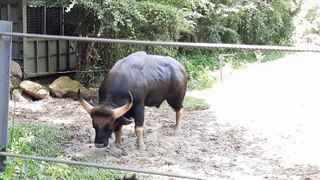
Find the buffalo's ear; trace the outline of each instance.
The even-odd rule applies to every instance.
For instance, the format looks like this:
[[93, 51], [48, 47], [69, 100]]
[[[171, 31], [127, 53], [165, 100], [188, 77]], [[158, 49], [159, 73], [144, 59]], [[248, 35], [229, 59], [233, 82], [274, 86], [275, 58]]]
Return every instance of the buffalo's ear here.
[[119, 118], [117, 119], [119, 120], [117, 120], [120, 125], [126, 125], [131, 124], [134, 120], [132, 117], [129, 119], [123, 116]]

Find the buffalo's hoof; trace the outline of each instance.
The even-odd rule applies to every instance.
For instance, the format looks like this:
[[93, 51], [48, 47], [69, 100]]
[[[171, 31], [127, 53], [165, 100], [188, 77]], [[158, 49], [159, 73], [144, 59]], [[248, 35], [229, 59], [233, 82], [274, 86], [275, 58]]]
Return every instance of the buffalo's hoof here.
[[145, 144], [143, 143], [139, 143], [138, 146], [138, 150], [145, 150]]

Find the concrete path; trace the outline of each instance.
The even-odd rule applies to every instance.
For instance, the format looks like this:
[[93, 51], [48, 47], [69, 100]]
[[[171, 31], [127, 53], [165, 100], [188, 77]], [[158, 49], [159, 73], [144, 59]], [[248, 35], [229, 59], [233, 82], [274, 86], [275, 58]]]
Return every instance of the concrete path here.
[[206, 99], [211, 105], [211, 109], [216, 116], [218, 123], [228, 123], [231, 125], [244, 127], [248, 129], [247, 133], [248, 137], [256, 137], [265, 138], [265, 141], [261, 145], [265, 150], [267, 156], [273, 157], [279, 157], [284, 163], [289, 165], [296, 164], [308, 164], [320, 166], [320, 85], [320, 53], [297, 53], [275, 61], [251, 65], [246, 68], [232, 72], [232, 75], [226, 78], [212, 89], [190, 92], [189, 95]]

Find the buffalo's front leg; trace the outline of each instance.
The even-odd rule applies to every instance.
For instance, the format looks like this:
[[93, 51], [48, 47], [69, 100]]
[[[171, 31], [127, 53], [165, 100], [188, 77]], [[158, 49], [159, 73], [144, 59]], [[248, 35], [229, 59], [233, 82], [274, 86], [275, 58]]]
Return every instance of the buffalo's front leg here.
[[120, 144], [122, 135], [122, 126], [121, 125], [119, 126], [115, 129], [115, 143]]
[[145, 145], [143, 141], [143, 126], [141, 127], [135, 127], [135, 133], [137, 137], [137, 139], [138, 149], [141, 150], [145, 149]]
[[135, 129], [135, 133], [137, 137], [137, 141], [138, 149], [140, 150], [145, 149], [145, 145], [143, 141], [143, 134], [144, 116], [144, 105], [145, 104], [141, 103], [137, 105], [136, 106], [134, 110]]
[[183, 109], [181, 108], [180, 110], [176, 112], [176, 129], [179, 130], [181, 129], [181, 123], [183, 116]]

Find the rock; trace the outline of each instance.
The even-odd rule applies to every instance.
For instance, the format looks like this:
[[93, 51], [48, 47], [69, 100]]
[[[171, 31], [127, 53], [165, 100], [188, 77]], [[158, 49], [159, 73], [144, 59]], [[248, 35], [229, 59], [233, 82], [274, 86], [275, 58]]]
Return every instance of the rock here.
[[21, 80], [17, 77], [13, 76], [10, 76], [10, 92], [11, 92], [15, 89], [19, 89], [20, 87]]
[[12, 100], [19, 102], [31, 102], [32, 100], [31, 98], [25, 95], [21, 89], [14, 89], [12, 92]]
[[70, 77], [66, 76], [61, 76], [49, 85], [50, 92], [55, 96], [61, 98], [71, 98], [75, 100], [76, 100], [79, 98], [77, 97], [78, 89], [80, 89], [82, 95], [87, 99], [89, 99], [90, 95], [90, 92], [79, 82], [75, 80], [72, 80]]
[[22, 73], [20, 65], [16, 62], [12, 60], [11, 60], [10, 64], [11, 68], [11, 74], [14, 76], [19, 76], [17, 77], [22, 78]]
[[26, 93], [32, 97], [38, 100], [40, 100], [49, 97], [49, 92], [45, 87], [40, 84], [33, 82], [29, 80], [25, 80], [20, 83], [20, 88]]

